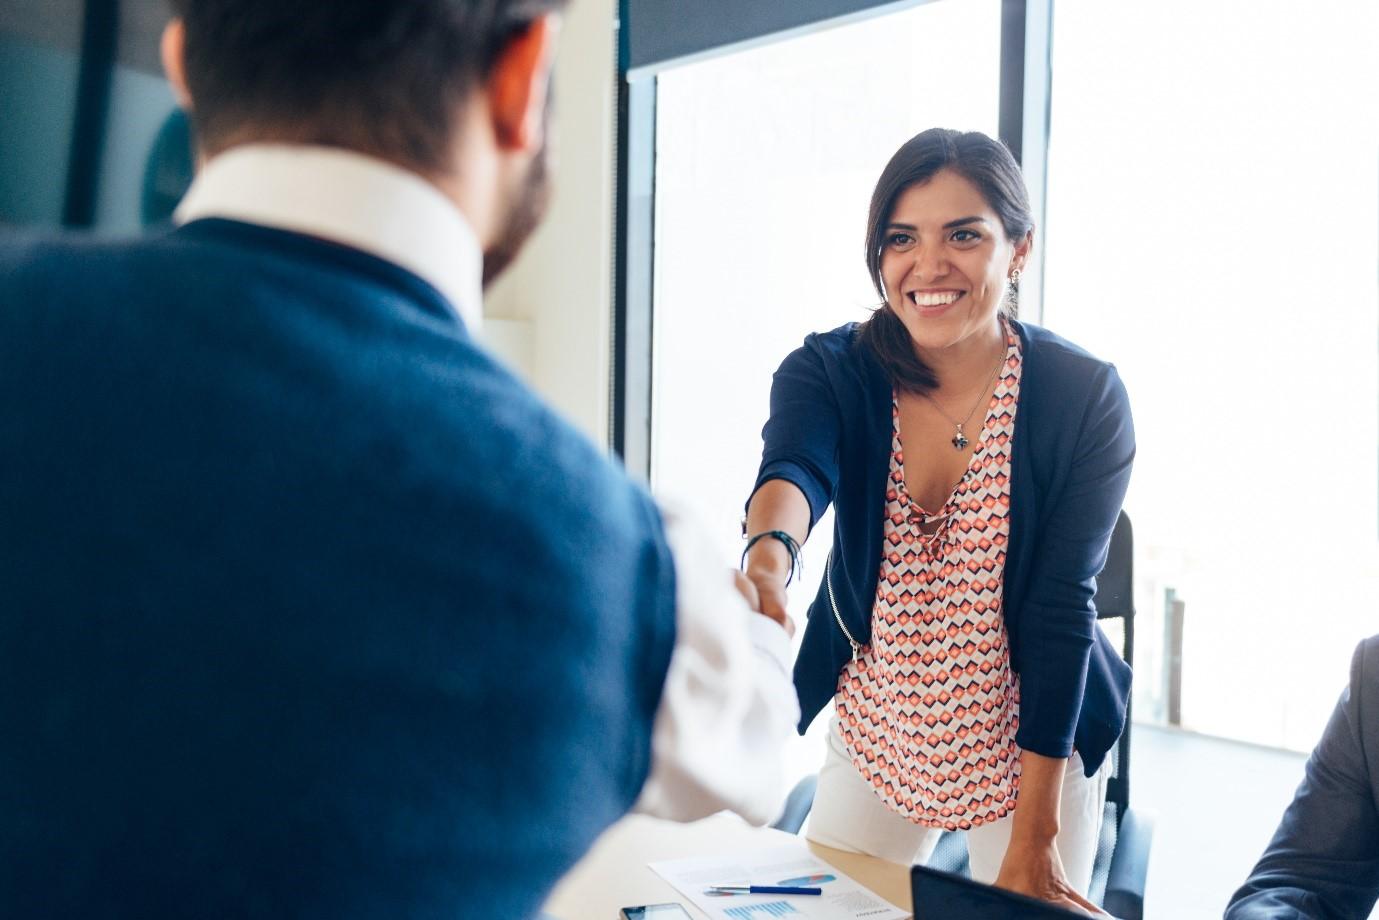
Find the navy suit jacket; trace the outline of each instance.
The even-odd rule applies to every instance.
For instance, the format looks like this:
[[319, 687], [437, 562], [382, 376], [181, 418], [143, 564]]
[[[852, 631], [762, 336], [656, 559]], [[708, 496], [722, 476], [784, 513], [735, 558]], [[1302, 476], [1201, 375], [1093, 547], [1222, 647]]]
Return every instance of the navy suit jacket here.
[[1243, 886], [1235, 894], [1226, 912], [1226, 920], [1289, 920], [1307, 918], [1322, 920], [1362, 920], [1369, 915], [1379, 897], [1379, 635], [1361, 642], [1354, 653], [1348, 689], [1343, 693], [1321, 738], [1306, 764], [1304, 778], [1268, 847]]
[[649, 767], [651, 728], [673, 642], [674, 577], [658, 514], [648, 497], [469, 338], [449, 303], [419, 277], [364, 253], [295, 234], [221, 219], [130, 243], [69, 240], [0, 244], [0, 917], [522, 918], [534, 915], [556, 881], [638, 794]]
[[[1114, 367], [1040, 327], [1013, 322], [1022, 342], [1022, 371], [1013, 445], [1010, 526], [1003, 586], [1003, 611], [1021, 689], [1019, 743], [1022, 748], [1051, 757], [1068, 757], [1076, 747], [1090, 777], [1123, 730], [1131, 676], [1129, 667], [1095, 624], [1095, 576], [1100, 572], [1128, 483], [1135, 447], [1129, 401]], [[882, 551], [883, 522], [891, 440], [893, 386], [871, 350], [858, 340], [856, 323], [812, 336], [784, 361], [775, 375], [757, 485], [778, 477], [798, 485], [810, 503], [812, 527], [831, 501], [835, 507], [834, 544], [830, 570], [840, 613], [854, 639], [867, 643]], [[794, 669], [802, 713], [800, 733], [835, 693], [839, 672], [851, 655], [850, 644], [834, 620], [825, 580], [820, 582]]]

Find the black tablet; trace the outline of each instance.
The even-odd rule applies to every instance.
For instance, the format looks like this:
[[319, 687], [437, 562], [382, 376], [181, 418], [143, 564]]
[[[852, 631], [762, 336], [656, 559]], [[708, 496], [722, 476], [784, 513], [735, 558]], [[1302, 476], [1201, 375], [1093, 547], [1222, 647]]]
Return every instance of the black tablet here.
[[1070, 911], [1037, 899], [973, 881], [965, 877], [914, 865], [911, 874], [911, 888], [914, 910], [914, 920], [1003, 920], [1021, 918], [1036, 920], [1068, 920], [1072, 918], [1088, 919], [1086, 914]]

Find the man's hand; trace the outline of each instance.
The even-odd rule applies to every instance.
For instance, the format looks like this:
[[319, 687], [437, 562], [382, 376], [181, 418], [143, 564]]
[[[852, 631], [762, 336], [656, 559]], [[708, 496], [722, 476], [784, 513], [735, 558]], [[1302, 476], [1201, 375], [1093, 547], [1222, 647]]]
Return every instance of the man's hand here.
[[1052, 842], [1023, 844], [1012, 838], [994, 885], [1002, 888], [1052, 903], [1063, 908], [1103, 918], [1111, 916], [1082, 896], [1067, 880], [1058, 852]]

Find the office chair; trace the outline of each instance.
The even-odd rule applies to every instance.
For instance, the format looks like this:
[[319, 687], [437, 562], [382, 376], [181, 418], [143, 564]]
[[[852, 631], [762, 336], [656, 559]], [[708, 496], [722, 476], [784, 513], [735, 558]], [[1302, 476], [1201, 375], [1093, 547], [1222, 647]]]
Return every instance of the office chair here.
[[[1148, 860], [1153, 831], [1152, 818], [1130, 807], [1130, 785], [1131, 711], [1128, 704], [1126, 727], [1111, 755], [1111, 776], [1108, 782], [1105, 813], [1088, 897], [1113, 915], [1124, 920], [1141, 920]], [[1120, 620], [1122, 657], [1133, 666], [1135, 627], [1133, 548], [1133, 530], [1128, 516], [1122, 510], [1115, 525], [1105, 565], [1097, 581], [1096, 601], [1099, 622]]]
[[140, 211], [142, 226], [151, 227], [169, 222], [175, 209], [190, 186], [194, 170], [194, 159], [189, 118], [180, 108], [174, 108], [165, 120], [155, 139], [146, 162], [141, 193]]
[[[1149, 850], [1153, 831], [1152, 819], [1129, 806], [1130, 714], [1128, 708], [1126, 728], [1108, 758], [1111, 775], [1108, 781], [1105, 810], [1088, 898], [1122, 920], [1142, 920]], [[1133, 666], [1134, 626], [1133, 530], [1128, 517], [1122, 510], [1114, 528], [1105, 565], [1097, 580], [1096, 601], [1099, 621], [1119, 627], [1121, 654]], [[811, 808], [818, 779], [813, 774], [802, 779], [789, 795], [782, 816], [771, 826], [792, 833], [798, 833]], [[929, 867], [967, 875], [969, 870], [965, 833], [945, 831], [928, 863]]]
[[790, 792], [784, 805], [782, 813], [771, 826], [776, 829], [783, 830], [789, 833], [798, 833], [811, 809], [817, 786], [817, 774], [810, 774], [801, 779]]

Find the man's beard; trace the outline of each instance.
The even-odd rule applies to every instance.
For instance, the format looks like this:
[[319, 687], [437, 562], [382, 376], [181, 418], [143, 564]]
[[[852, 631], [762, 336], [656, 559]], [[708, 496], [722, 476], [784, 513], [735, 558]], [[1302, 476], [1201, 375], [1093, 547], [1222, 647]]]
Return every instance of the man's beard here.
[[550, 198], [549, 154], [548, 145], [544, 145], [535, 156], [518, 186], [510, 195], [501, 229], [495, 241], [484, 253], [482, 283], [485, 288], [512, 263], [525, 243], [540, 223], [545, 214]]

